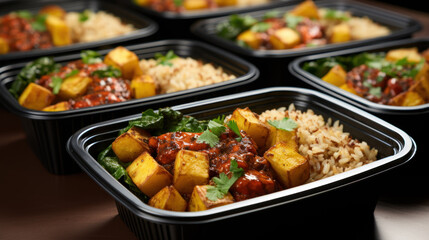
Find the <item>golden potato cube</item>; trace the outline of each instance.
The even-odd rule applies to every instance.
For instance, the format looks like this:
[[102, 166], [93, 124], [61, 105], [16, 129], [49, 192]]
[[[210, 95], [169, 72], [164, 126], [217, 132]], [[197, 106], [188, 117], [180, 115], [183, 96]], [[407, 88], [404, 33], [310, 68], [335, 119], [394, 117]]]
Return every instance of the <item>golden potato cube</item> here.
[[63, 46], [71, 44], [72, 42], [70, 30], [66, 22], [62, 19], [52, 15], [48, 15], [45, 22], [48, 30], [52, 38], [52, 40], [55, 46]]
[[184, 194], [191, 193], [193, 190], [194, 186], [207, 184], [209, 180], [209, 159], [206, 153], [187, 150], [182, 149], [177, 153], [174, 165], [174, 170], [173, 183], [176, 188], [180, 193]]
[[347, 42], [351, 40], [351, 30], [348, 24], [346, 23], [336, 24], [332, 29], [332, 34], [330, 39], [332, 43], [336, 43]]
[[348, 85], [346, 82], [344, 85], [343, 83], [340, 87], [340, 88], [353, 94], [358, 95], [355, 89], [349, 86]]
[[296, 16], [299, 16], [317, 19], [319, 19], [319, 12], [317, 7], [313, 1], [311, 0], [305, 0], [305, 1], [297, 5], [290, 13]]
[[238, 108], [232, 113], [230, 120], [234, 120], [236, 122], [239, 129], [244, 131], [254, 140], [257, 145], [259, 149], [264, 150], [270, 131], [268, 126], [261, 121], [259, 119], [249, 108], [242, 109]]
[[42, 109], [42, 111], [52, 111], [50, 112], [63, 111], [70, 110], [71, 108], [71, 106], [69, 102], [67, 101], [64, 101], [57, 103], [53, 105], [48, 106]]
[[136, 71], [140, 68], [139, 65], [139, 61], [138, 57], [135, 53], [130, 51], [124, 47], [120, 46], [114, 49], [107, 54], [104, 60], [104, 63], [120, 69], [123, 78], [131, 80], [134, 76]]
[[147, 152], [144, 152], [134, 160], [126, 169], [127, 172], [137, 187], [145, 194], [151, 198], [163, 188], [172, 184], [173, 176], [162, 166]]
[[335, 65], [335, 66], [331, 68], [329, 72], [324, 76], [321, 79], [329, 83], [338, 87], [339, 87], [346, 83], [346, 79], [347, 73], [341, 66], [342, 65]]
[[162, 189], [157, 193], [149, 200], [148, 204], [153, 207], [165, 210], [176, 211], [186, 211], [187, 206], [187, 202], [186, 201], [174, 187], [175, 186], [169, 185], [171, 186], [167, 186]]
[[153, 79], [150, 75], [141, 75], [133, 78], [130, 86], [133, 97], [138, 99], [139, 98], [143, 98], [152, 96], [156, 95], [156, 85], [154, 80]]
[[18, 99], [18, 101], [20, 105], [29, 109], [37, 110], [41, 110], [51, 104], [55, 98], [55, 95], [48, 89], [34, 83], [30, 83], [24, 90]]
[[419, 95], [419, 93], [412, 91], [406, 91], [408, 92], [404, 92], [396, 96], [389, 101], [389, 104], [397, 106], [415, 106], [420, 105], [425, 103], [424, 99]]
[[43, 7], [39, 12], [39, 14], [44, 14], [51, 15], [57, 17], [61, 19], [64, 19], [66, 15], [66, 11], [64, 9], [57, 5], [50, 5]]
[[285, 187], [289, 188], [300, 185], [306, 182], [310, 175], [310, 166], [308, 161], [305, 157], [301, 155], [294, 149], [289, 146], [284, 142], [280, 142], [265, 152], [264, 156], [270, 163], [277, 175], [280, 181]]
[[218, 0], [214, 1], [216, 2], [218, 6], [234, 6], [238, 5], [238, 0]]
[[301, 39], [299, 34], [294, 30], [290, 28], [286, 27], [276, 30], [269, 38], [269, 42], [272, 44], [273, 48], [278, 50], [285, 49], [289, 49], [294, 47], [300, 43]]
[[134, 3], [140, 6], [148, 6], [150, 5], [152, 1], [150, 0], [134, 0]]
[[60, 89], [58, 93], [58, 96], [62, 99], [74, 99], [78, 97], [82, 96], [86, 93], [87, 89], [91, 83], [92, 82], [92, 78], [79, 76], [79, 74], [72, 76], [65, 79], [63, 81], [61, 84]]
[[410, 62], [420, 62], [422, 58], [422, 57], [419, 53], [417, 48], [415, 47], [411, 48], [404, 48], [394, 49], [387, 52], [385, 59], [389, 61], [395, 62], [404, 58], [408, 58], [406, 59]]
[[262, 38], [260, 38], [258, 33], [250, 30], [246, 30], [238, 35], [237, 40], [242, 41], [252, 48], [253, 49], [259, 49], [260, 46], [262, 42]]
[[136, 127], [132, 127], [126, 132], [122, 134], [118, 137], [115, 140], [112, 144], [112, 149], [120, 161], [125, 162], [131, 162], [139, 156], [144, 152], [149, 150], [148, 140], [151, 136], [150, 133], [143, 129]]
[[184, 0], [183, 3], [183, 7], [187, 10], [192, 10], [207, 9], [209, 7], [208, 2], [207, 0]]
[[425, 102], [429, 102], [429, 65], [428, 61], [426, 61], [418, 73], [415, 78], [415, 83], [411, 86], [409, 90], [412, 91], [418, 92], [420, 96], [424, 99]]
[[269, 148], [281, 142], [285, 143], [289, 146], [297, 151], [298, 151], [298, 143], [296, 135], [296, 128], [292, 131], [288, 131], [281, 129], [279, 129], [275, 127], [268, 124], [266, 125], [268, 125], [270, 129], [270, 133], [267, 142], [266, 148]]
[[211, 200], [206, 197], [207, 193], [207, 187], [210, 185], [199, 185], [195, 186], [192, 192], [189, 202], [188, 210], [192, 212], [197, 211], [201, 211], [233, 203], [234, 203], [234, 199], [232, 195], [228, 192], [228, 194], [226, 195], [221, 199], [214, 201]]
[[0, 54], [4, 54], [8, 53], [10, 49], [9, 50], [9, 45], [7, 40], [4, 38], [0, 37]]

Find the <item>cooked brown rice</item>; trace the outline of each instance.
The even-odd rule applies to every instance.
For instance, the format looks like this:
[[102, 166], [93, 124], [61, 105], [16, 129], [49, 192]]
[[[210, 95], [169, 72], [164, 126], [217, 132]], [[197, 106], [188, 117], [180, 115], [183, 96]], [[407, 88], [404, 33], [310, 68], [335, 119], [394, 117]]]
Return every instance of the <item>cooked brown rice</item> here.
[[333, 123], [331, 117], [325, 122], [323, 116], [317, 115], [310, 109], [305, 112], [297, 110], [292, 103], [288, 109], [282, 108], [264, 111], [259, 117], [264, 122], [269, 119], [276, 120], [280, 120], [286, 116], [296, 121], [298, 125], [297, 132], [297, 136], [299, 144], [299, 150], [300, 154], [308, 158], [311, 168], [309, 182], [324, 178], [356, 168], [376, 160], [377, 150], [371, 147], [366, 143], [352, 138], [349, 133], [343, 131], [343, 127], [338, 120]]
[[72, 41], [76, 43], [85, 42], [90, 42], [115, 37], [129, 33], [136, 30], [132, 25], [122, 23], [120, 18], [103, 11], [93, 12], [88, 11], [88, 19], [85, 21], [80, 21], [80, 13], [76, 12], [68, 12], [66, 15], [65, 20], [67, 24], [70, 28], [71, 33]]
[[154, 80], [160, 89], [159, 93], [169, 93], [189, 89], [222, 82], [225, 81], [236, 78], [236, 76], [225, 73], [221, 67], [216, 67], [211, 64], [205, 63], [188, 57], [186, 58], [178, 57], [171, 60], [172, 66], [158, 64], [155, 59], [144, 59], [140, 61], [140, 66], [144, 74], [150, 75]]

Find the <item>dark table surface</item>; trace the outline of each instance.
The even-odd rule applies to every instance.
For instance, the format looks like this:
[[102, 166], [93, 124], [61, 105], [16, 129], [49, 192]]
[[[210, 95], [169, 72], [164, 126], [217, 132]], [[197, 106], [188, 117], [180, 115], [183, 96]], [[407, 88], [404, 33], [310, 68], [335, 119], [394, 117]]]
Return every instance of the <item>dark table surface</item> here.
[[[136, 238], [119, 217], [113, 198], [84, 173], [61, 176], [51, 174], [46, 171], [28, 145], [19, 118], [8, 112], [4, 108], [0, 108], [0, 151], [1, 155], [0, 194], [0, 239], [132, 239]], [[398, 240], [407, 239], [418, 240], [429, 239], [429, 180], [422, 169], [416, 172], [412, 169], [404, 174], [402, 170], [391, 173], [392, 184], [388, 184], [381, 190], [379, 200], [374, 215], [371, 232], [368, 237], [373, 239], [388, 240]], [[429, 13], [427, 13], [374, 1], [361, 1], [393, 10], [417, 18], [423, 25], [423, 30], [417, 33], [413, 37], [424, 37], [429, 36]]]

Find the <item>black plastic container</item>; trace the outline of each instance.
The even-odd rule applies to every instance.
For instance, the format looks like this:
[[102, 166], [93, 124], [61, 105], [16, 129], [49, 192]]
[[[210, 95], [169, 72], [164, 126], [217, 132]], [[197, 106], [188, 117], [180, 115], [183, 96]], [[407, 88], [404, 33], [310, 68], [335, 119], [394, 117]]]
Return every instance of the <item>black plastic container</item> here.
[[[333, 96], [341, 100], [358, 107], [394, 124], [409, 133], [415, 140], [419, 146], [424, 146], [427, 142], [427, 136], [428, 128], [427, 124], [429, 117], [429, 104], [427, 104], [411, 107], [390, 106], [375, 103], [343, 90], [328, 83], [308, 72], [302, 69], [304, 63], [318, 59], [335, 56], [340, 56], [355, 55], [364, 52], [386, 52], [391, 49], [416, 47], [420, 52], [429, 48], [429, 38], [418, 38], [416, 39], [407, 39], [387, 42], [380, 44], [333, 52], [302, 57], [295, 60], [289, 65], [290, 72], [308, 86]], [[415, 157], [414, 165], [418, 167], [419, 171], [424, 171], [425, 168], [421, 168], [421, 166], [429, 167], [429, 163], [421, 150]]]
[[[350, 1], [340, 1], [323, 0], [314, 2], [320, 8], [328, 8], [350, 12], [355, 16], [361, 17], [366, 16], [372, 20], [391, 29], [391, 33], [385, 36], [368, 39], [335, 44], [329, 44], [324, 46], [299, 49], [281, 50], [255, 50], [241, 47], [234, 42], [217, 36], [216, 31], [216, 27], [219, 23], [227, 21], [229, 16], [215, 18], [202, 20], [192, 25], [191, 30], [197, 37], [235, 53], [247, 59], [256, 65], [260, 70], [262, 79], [269, 79], [271, 81], [255, 82], [259, 87], [270, 86], [301, 86], [300, 82], [294, 81], [289, 72], [287, 66], [295, 58], [312, 54], [341, 50], [383, 42], [390, 40], [400, 39], [409, 37], [422, 28], [421, 24], [416, 20], [411, 17], [402, 15], [394, 12], [361, 3]], [[249, 15], [259, 19], [263, 17], [267, 10], [242, 13], [241, 15]], [[296, 5], [290, 5], [278, 8], [272, 8], [268, 10], [277, 10], [282, 13], [292, 10]]]
[[[182, 103], [207, 97], [220, 95], [238, 91], [240, 86], [244, 86], [255, 80], [259, 75], [259, 71], [251, 64], [222, 50], [201, 42], [182, 40], [165, 40], [137, 45], [125, 46], [130, 50], [136, 53], [140, 59], [154, 58], [155, 53], [159, 52], [163, 54], [170, 50], [174, 50], [177, 55], [201, 60], [207, 63], [212, 63], [216, 66], [221, 66], [225, 72], [237, 75], [236, 79], [192, 89], [139, 99], [135, 99], [124, 102], [60, 112], [46, 112], [30, 110], [22, 107], [14, 97], [7, 90], [21, 69], [27, 63], [21, 63], [7, 66], [0, 68], [0, 98], [6, 109], [17, 115], [22, 119], [27, 138], [32, 148], [49, 172], [57, 174], [64, 174], [78, 172], [79, 168], [66, 152], [65, 145], [68, 138], [77, 130], [92, 123], [138, 112], [149, 107], [156, 108], [168, 105]], [[65, 56], [54, 58], [57, 62], [64, 63], [81, 58], [79, 53]], [[111, 50], [104, 50], [99, 52], [103, 56]]]
[[413, 156], [416, 150], [416, 146], [412, 138], [404, 132], [388, 123], [355, 107], [321, 93], [309, 89], [286, 87], [277, 87], [251, 91], [176, 106], [172, 108], [201, 119], [210, 119], [222, 114], [230, 114], [237, 107], [247, 107], [258, 113], [268, 109], [288, 106], [292, 103], [300, 110], [312, 109], [317, 114], [321, 114], [326, 119], [340, 120], [344, 127], [344, 131], [378, 149], [378, 160], [374, 162], [344, 173], [286, 190], [199, 212], [175, 212], [156, 209], [142, 202], [111, 176], [96, 160], [98, 153], [110, 144], [117, 136], [118, 131], [128, 125], [128, 121], [139, 117], [139, 114], [103, 122], [88, 126], [76, 132], [68, 141], [67, 150], [84, 171], [116, 200], [119, 215], [139, 239], [218, 239], [223, 236], [228, 239], [248, 237], [253, 240], [258, 237], [275, 238], [281, 235], [295, 238], [298, 233], [301, 239], [312, 239], [317, 236], [321, 239], [344, 239], [344, 231], [354, 238], [360, 234], [371, 235], [373, 226], [372, 222], [374, 209], [378, 200], [378, 189], [383, 173], [407, 163]]
[[[197, 21], [200, 20], [212, 17], [217, 17], [235, 13], [239, 13], [247, 11], [253, 11], [271, 8], [278, 6], [282, 6], [299, 2], [299, 0], [270, 0], [268, 3], [241, 7], [223, 7], [215, 9], [199, 10], [180, 12], [176, 12], [166, 11], [162, 12], [146, 7], [137, 5], [133, 3], [133, 0], [127, 0], [125, 3], [128, 8], [135, 10], [145, 15], [149, 16], [153, 19], [160, 25], [159, 34], [160, 38], [187, 38], [191, 37], [190, 26]], [[119, 0], [113, 0], [117, 3], [124, 4], [124, 2]]]
[[98, 0], [78, 0], [74, 1], [70, 0], [60, 0], [54, 1], [50, 0], [40, 1], [18, 0], [0, 4], [0, 16], [19, 10], [27, 10], [33, 13], [37, 13], [42, 7], [49, 5], [57, 5], [61, 7], [67, 12], [73, 11], [78, 12], [82, 12], [87, 9], [94, 11], [104, 11], [119, 17], [122, 21], [133, 25], [137, 30], [128, 34], [112, 38], [86, 43], [79, 43], [58, 47], [54, 47], [47, 49], [38, 49], [22, 52], [13, 52], [0, 55], [0, 65], [10, 64], [12, 61], [27, 60], [31, 58], [35, 58], [48, 55], [58, 55], [86, 49], [106, 48], [110, 48], [117, 45], [130, 43], [133, 41], [138, 41], [141, 43], [151, 40], [158, 29], [158, 24], [152, 20], [140, 14], [132, 13], [127, 9], [120, 5]]

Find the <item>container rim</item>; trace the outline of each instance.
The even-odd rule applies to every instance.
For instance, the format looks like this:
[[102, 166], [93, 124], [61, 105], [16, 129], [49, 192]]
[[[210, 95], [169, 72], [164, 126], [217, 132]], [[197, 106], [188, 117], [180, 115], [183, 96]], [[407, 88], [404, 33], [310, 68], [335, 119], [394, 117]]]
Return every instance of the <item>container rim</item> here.
[[[158, 23], [148, 17], [128, 11], [127, 12], [128, 19], [138, 19], [138, 22], [145, 23], [145, 27], [137, 29], [133, 32], [115, 37], [84, 43], [75, 43], [65, 46], [57, 46], [47, 49], [38, 49], [22, 52], [13, 52], [0, 55], [0, 62], [15, 60], [23, 60], [40, 56], [65, 53], [80, 50], [100, 47], [106, 45], [113, 44], [150, 37], [150, 36], [155, 34], [159, 29]], [[127, 9], [119, 7], [109, 2], [98, 0], [93, 0], [87, 1], [77, 0], [86, 3], [97, 2], [101, 5], [99, 10], [109, 11], [103, 9], [108, 8], [115, 8], [119, 11], [126, 11]], [[47, 4], [59, 1], [28, 1], [24, 0], [23, 2], [37, 3], [41, 7], [46, 6], [42, 4]], [[60, 1], [59, 3], [69, 4], [75, 1]], [[8, 4], [5, 2], [1, 4]], [[121, 21], [122, 19], [124, 16], [121, 17]]]
[[[82, 169], [119, 202], [125, 206], [138, 216], [146, 219], [152, 221], [171, 224], [198, 224], [216, 221], [276, 206], [293, 202], [346, 186], [364, 179], [369, 178], [404, 164], [412, 159], [415, 154], [417, 147], [414, 141], [407, 133], [377, 117], [346, 103], [341, 103], [342, 107], [366, 117], [370, 121], [379, 123], [386, 127], [396, 132], [401, 138], [401, 149], [393, 155], [380, 159], [376, 161], [334, 176], [323, 179], [285, 190], [239, 202], [199, 212], [175, 212], [154, 208], [144, 203], [131, 193], [117, 181], [102, 167], [97, 162], [86, 150], [81, 147], [84, 140], [82, 138], [85, 133], [99, 127], [108, 126], [112, 121], [106, 121], [88, 126], [79, 130], [69, 138], [67, 145], [67, 150]], [[325, 94], [313, 90], [293, 87], [272, 87], [268, 88], [255, 90], [174, 106], [173, 109], [180, 110], [204, 105], [210, 103], [231, 100], [244, 97], [273, 92], [291, 91], [320, 97], [334, 104], [339, 104], [338, 100]], [[115, 121], [126, 121], [141, 116], [139, 114], [117, 119]]]
[[318, 54], [300, 57], [291, 62], [288, 67], [292, 75], [306, 83], [320, 90], [325, 91], [330, 94], [353, 105], [363, 109], [369, 112], [393, 115], [413, 115], [425, 113], [429, 113], [429, 103], [416, 106], [405, 107], [397, 106], [384, 105], [372, 102], [368, 100], [348, 92], [323, 81], [318, 77], [302, 69], [301, 67], [303, 63], [329, 57], [345, 55], [350, 55], [370, 51], [375, 51], [385, 49], [400, 47], [406, 44], [410, 44], [427, 43], [429, 47], [429, 38], [425, 37], [423, 38], [404, 39], [392, 41], [366, 46]]
[[[221, 38], [214, 34], [208, 33], [206, 29], [207, 27], [227, 20], [230, 16], [224, 16], [213, 18], [204, 19], [197, 21], [191, 25], [191, 32], [196, 35], [209, 42], [220, 45], [242, 55], [258, 58], [273, 58], [296, 57], [310, 54], [314, 54], [336, 50], [345, 48], [356, 47], [394, 39], [398, 39], [409, 35], [422, 29], [422, 24], [417, 20], [405, 15], [393, 11], [371, 6], [367, 4], [350, 0], [341, 1], [327, 0], [319, 0], [316, 4], [321, 7], [334, 6], [341, 8], [347, 7], [354, 8], [355, 11], [349, 9], [352, 13], [357, 12], [362, 12], [371, 19], [377, 18], [392, 22], [392, 25], [398, 23], [407, 24], [407, 26], [403, 26], [399, 29], [389, 34], [389, 35], [360, 40], [357, 40], [344, 43], [327, 44], [323, 46], [298, 49], [272, 50], [254, 50], [241, 47], [229, 40]], [[261, 16], [270, 9], [241, 13], [243, 15]], [[280, 8], [283, 10], [291, 10], [296, 5], [287, 5]]]
[[[140, 99], [134, 99], [122, 102], [102, 105], [84, 108], [58, 112], [47, 112], [28, 109], [21, 106], [18, 102], [9, 92], [5, 87], [4, 84], [0, 84], [0, 99], [8, 110], [22, 117], [38, 120], [45, 120], [69, 118], [92, 114], [95, 112], [99, 113], [125, 109], [135, 107], [144, 104], [149, 104], [174, 100], [179, 99], [185, 96], [188, 97], [208, 92], [214, 89], [219, 90], [241, 85], [252, 82], [259, 77], [259, 71], [256, 66], [246, 60], [232, 54], [215, 46], [199, 41], [183, 39], [167, 39], [157, 41], [132, 45], [125, 45], [123, 46], [132, 51], [143, 49], [155, 48], [161, 46], [179, 46], [199, 48], [209, 53], [215, 53], [228, 59], [233, 62], [247, 67], [248, 71], [243, 75], [231, 80], [204, 86], [171, 93], [162, 94]], [[22, 62], [0, 67], [0, 80], [4, 71], [10, 68], [19, 67], [24, 67], [27, 62]], [[53, 58], [54, 60], [75, 59], [80, 58], [80, 53], [74, 53]], [[113, 48], [97, 51], [102, 55], [106, 54]]]

